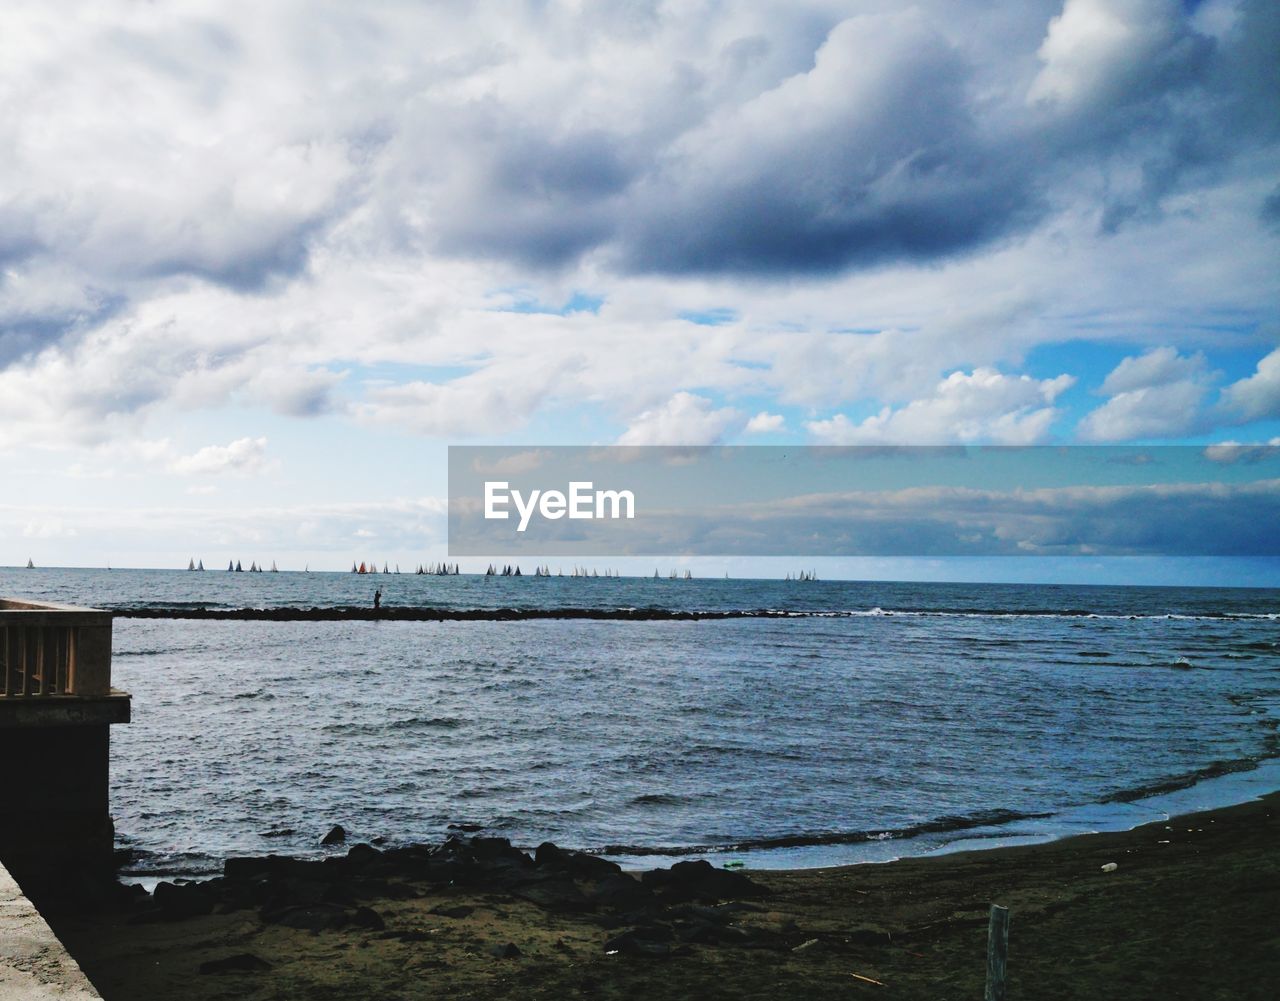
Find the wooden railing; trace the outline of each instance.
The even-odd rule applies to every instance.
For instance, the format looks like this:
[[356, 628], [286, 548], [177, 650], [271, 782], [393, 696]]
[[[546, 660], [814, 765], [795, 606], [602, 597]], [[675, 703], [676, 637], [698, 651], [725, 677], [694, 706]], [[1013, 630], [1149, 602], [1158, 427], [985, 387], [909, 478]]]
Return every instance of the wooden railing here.
[[37, 698], [59, 696], [91, 697], [110, 695], [111, 617], [109, 612], [59, 604], [0, 599], [0, 698]]

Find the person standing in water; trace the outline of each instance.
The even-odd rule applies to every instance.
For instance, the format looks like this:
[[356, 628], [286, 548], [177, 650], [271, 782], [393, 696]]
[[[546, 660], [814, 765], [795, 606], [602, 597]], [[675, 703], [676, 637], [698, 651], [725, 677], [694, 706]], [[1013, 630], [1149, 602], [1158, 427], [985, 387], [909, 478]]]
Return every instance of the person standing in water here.
[[375, 592], [373, 600], [373, 606], [375, 610], [379, 610], [382, 596], [382, 592], [379, 587]]

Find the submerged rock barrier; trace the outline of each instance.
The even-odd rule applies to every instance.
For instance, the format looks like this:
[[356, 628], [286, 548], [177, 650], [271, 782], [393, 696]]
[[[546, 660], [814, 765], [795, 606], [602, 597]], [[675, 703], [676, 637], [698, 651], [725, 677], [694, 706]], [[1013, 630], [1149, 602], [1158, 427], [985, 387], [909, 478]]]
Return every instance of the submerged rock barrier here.
[[424, 606], [380, 607], [335, 606], [248, 608], [171, 607], [120, 607], [113, 610], [113, 617], [139, 619], [189, 619], [279, 621], [505, 621], [546, 619], [563, 620], [570, 619], [648, 621], [690, 621], [756, 618], [791, 618], [817, 614], [831, 615], [835, 613], [811, 613], [761, 609], [707, 610], [681, 610], [662, 608], [602, 608], [578, 607], [514, 608], [455, 608]]

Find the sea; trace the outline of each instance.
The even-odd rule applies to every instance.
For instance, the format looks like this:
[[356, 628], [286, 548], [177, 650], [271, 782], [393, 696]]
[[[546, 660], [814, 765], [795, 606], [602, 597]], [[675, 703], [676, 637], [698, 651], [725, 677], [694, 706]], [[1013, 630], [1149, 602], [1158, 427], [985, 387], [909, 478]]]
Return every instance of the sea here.
[[782, 612], [773, 617], [700, 620], [237, 621], [116, 617], [113, 629], [113, 685], [132, 693], [132, 723], [112, 728], [110, 800], [125, 877], [141, 882], [215, 874], [227, 857], [254, 854], [323, 855], [319, 840], [336, 823], [354, 840], [389, 845], [439, 841], [460, 831], [606, 853], [632, 868], [697, 857], [765, 869], [835, 865], [1042, 840], [1095, 830], [1124, 829], [1187, 811], [1236, 803], [1280, 788], [1280, 590], [1250, 589], [757, 580], [132, 570], [0, 569], [0, 594], [114, 609], [369, 607], [376, 587], [386, 606], [480, 609], [572, 608]]

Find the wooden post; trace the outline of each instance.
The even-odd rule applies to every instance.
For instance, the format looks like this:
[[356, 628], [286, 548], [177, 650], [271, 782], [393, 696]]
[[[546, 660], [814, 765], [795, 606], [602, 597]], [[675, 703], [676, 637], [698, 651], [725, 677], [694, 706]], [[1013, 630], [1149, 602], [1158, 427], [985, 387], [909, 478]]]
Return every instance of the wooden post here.
[[1009, 914], [1008, 908], [992, 904], [990, 912], [987, 961], [987, 974], [984, 1001], [1005, 1001], [1006, 968], [1008, 944]]

